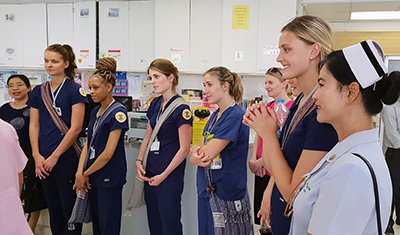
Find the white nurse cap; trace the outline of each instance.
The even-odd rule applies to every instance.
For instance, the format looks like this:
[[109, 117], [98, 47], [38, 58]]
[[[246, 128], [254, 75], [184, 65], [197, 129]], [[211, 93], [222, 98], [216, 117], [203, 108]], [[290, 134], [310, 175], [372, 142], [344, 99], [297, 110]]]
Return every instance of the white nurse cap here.
[[344, 56], [357, 80], [360, 84], [362, 88], [366, 88], [380, 80], [388, 71], [388, 70], [384, 63], [383, 58], [384, 54], [382, 49], [379, 44], [372, 40], [368, 40], [357, 44], [347, 47], [343, 49]]

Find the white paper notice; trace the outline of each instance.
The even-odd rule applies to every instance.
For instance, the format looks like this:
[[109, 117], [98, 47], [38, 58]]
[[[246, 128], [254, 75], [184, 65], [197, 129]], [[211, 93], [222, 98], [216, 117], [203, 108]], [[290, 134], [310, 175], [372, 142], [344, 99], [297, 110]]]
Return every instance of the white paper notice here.
[[142, 93], [141, 92], [142, 86], [142, 76], [139, 74], [128, 73], [127, 76], [129, 88], [129, 95], [138, 94]]
[[274, 46], [265, 46], [263, 49], [263, 54], [269, 55], [273, 55], [271, 54], [275, 55], [279, 54], [279, 50], [280, 51], [278, 47]]

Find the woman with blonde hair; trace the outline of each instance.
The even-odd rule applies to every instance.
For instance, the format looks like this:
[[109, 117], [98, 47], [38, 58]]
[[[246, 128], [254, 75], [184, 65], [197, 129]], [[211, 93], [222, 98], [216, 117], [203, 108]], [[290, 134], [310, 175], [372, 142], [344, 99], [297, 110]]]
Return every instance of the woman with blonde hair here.
[[290, 227], [290, 217], [285, 217], [284, 212], [287, 202], [292, 191], [301, 180], [303, 175], [311, 171], [314, 167], [337, 142], [337, 134], [331, 125], [318, 123], [316, 119], [316, 111], [315, 100], [311, 97], [317, 88], [318, 70], [318, 63], [332, 51], [333, 45], [331, 29], [326, 21], [318, 17], [306, 15], [297, 17], [283, 27], [279, 41], [280, 52], [276, 60], [283, 65], [283, 75], [284, 79], [297, 78], [297, 89], [303, 92], [296, 99], [290, 111], [283, 128], [281, 138], [277, 138], [277, 123], [275, 114], [267, 111], [271, 109], [259, 104], [249, 107], [243, 122], [253, 128], [263, 140], [263, 157], [264, 165], [271, 174], [275, 184], [272, 191], [266, 189], [260, 211], [262, 223], [270, 223], [274, 235], [287, 235]]
[[[272, 187], [274, 182], [269, 183], [270, 177], [271, 176], [269, 172], [265, 170], [262, 158], [263, 144], [262, 139], [256, 134], [253, 145], [253, 151], [252, 158], [248, 163], [250, 171], [255, 174], [254, 202], [254, 207], [255, 223], [258, 224], [260, 223], [260, 219], [257, 215], [261, 204], [263, 195], [266, 188], [268, 184]], [[292, 96], [292, 89], [288, 84], [287, 80], [283, 79], [282, 70], [281, 68], [272, 67], [268, 69], [265, 75], [265, 88], [268, 92], [268, 96], [272, 97], [274, 100], [269, 103], [265, 106], [274, 109], [278, 100], [283, 100], [286, 107], [289, 110], [293, 103]]]
[[[368, 40], [331, 53], [320, 65], [319, 88], [314, 94], [318, 111], [317, 120], [322, 123], [330, 123], [338, 133], [339, 141], [332, 150], [328, 152], [312, 171], [304, 176], [304, 183], [291, 195], [294, 200], [291, 234], [339, 234], [348, 235], [359, 234], [370, 235], [383, 234], [389, 219], [391, 208], [392, 189], [389, 171], [384, 158], [379, 140], [379, 134], [372, 121], [372, 116], [377, 114], [383, 109], [383, 104], [390, 105], [398, 100], [400, 89], [400, 72], [396, 71], [389, 73], [384, 63], [382, 49], [376, 42]], [[288, 214], [293, 203], [291, 199], [288, 206]]]
[[[190, 159], [191, 163], [198, 166], [197, 177], [198, 209], [198, 226], [200, 235], [212, 235], [216, 231], [220, 231], [226, 229], [224, 234], [233, 234], [229, 226], [221, 225], [219, 218], [211, 205], [213, 201], [210, 198], [216, 195], [220, 200], [229, 201], [236, 201], [239, 206], [236, 210], [250, 213], [247, 190], [247, 172], [246, 165], [248, 149], [249, 132], [249, 128], [241, 122], [244, 111], [236, 104], [241, 102], [243, 94], [243, 88], [239, 75], [224, 67], [214, 67], [205, 72], [203, 76], [204, 94], [207, 98], [209, 103], [218, 105], [218, 110], [213, 113], [209, 119], [205, 127], [202, 140], [200, 146], [192, 146]], [[250, 216], [245, 220], [241, 220], [236, 223], [242, 231], [236, 231], [237, 234], [248, 234], [248, 229], [253, 230]]]

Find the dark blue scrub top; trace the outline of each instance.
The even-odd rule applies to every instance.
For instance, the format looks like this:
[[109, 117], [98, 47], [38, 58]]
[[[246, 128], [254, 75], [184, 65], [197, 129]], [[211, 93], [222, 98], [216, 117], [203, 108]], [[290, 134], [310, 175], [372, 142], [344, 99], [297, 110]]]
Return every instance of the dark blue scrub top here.
[[[161, 174], [168, 166], [180, 148], [179, 137], [179, 133], [178, 131], [179, 127], [185, 124], [188, 124], [192, 126], [192, 117], [186, 119], [184, 114], [189, 110], [190, 112], [190, 106], [184, 104], [177, 107], [173, 112], [164, 122], [160, 128], [157, 137], [160, 142], [160, 147], [159, 151], [149, 151], [147, 162], [146, 171], [153, 174]], [[152, 129], [154, 129], [157, 121], [158, 117], [162, 115], [161, 108], [163, 97], [159, 96], [152, 101], [149, 108], [147, 112], [147, 116], [150, 122]], [[186, 159], [170, 174], [176, 173], [180, 174], [183, 178], [185, 169]], [[181, 96], [178, 95], [174, 95], [168, 102], [164, 108], [164, 111], [172, 102], [172, 101]]]
[[[230, 140], [231, 142], [221, 151], [220, 156], [222, 160], [222, 168], [217, 170], [211, 170], [212, 180], [217, 186], [217, 193], [218, 197], [224, 200], [240, 200], [245, 196], [247, 183], [247, 161], [249, 141], [249, 127], [242, 123], [244, 112], [236, 103], [233, 107], [230, 107], [224, 111], [212, 128], [211, 123], [210, 123], [219, 112], [219, 109], [213, 113], [206, 125], [203, 134], [207, 131], [214, 135], [213, 139]], [[204, 190], [208, 187], [209, 183], [206, 177], [205, 167], [198, 167], [197, 176], [197, 191], [199, 196], [204, 197], [209, 197], [210, 195]]]
[[[97, 128], [97, 132], [92, 145], [95, 150], [95, 158], [87, 161], [87, 167], [90, 167], [98, 157], [104, 150], [106, 146], [110, 132], [120, 129], [122, 130], [117, 146], [111, 159], [104, 167], [89, 176], [89, 181], [93, 187], [115, 187], [123, 185], [126, 183], [126, 179], [127, 165], [124, 144], [124, 134], [129, 128], [127, 114], [125, 107], [118, 107], [110, 113], [107, 117]], [[101, 106], [97, 106], [91, 113], [90, 121], [88, 127], [88, 144], [89, 145], [91, 141], [97, 113]], [[88, 146], [88, 153], [90, 152], [90, 147]], [[123, 114], [126, 117], [123, 119]]]
[[[316, 118], [317, 114], [315, 109], [303, 119], [292, 132], [287, 141], [283, 154], [292, 170], [294, 170], [297, 164], [303, 150], [322, 151], [328, 152], [335, 146], [338, 141], [337, 133], [330, 124], [323, 123], [319, 123]], [[279, 225], [273, 228], [273, 233], [278, 235], [281, 234], [289, 234], [290, 218], [284, 217], [284, 212], [286, 204], [275, 183], [272, 193], [271, 200], [271, 223]], [[282, 131], [284, 134], [292, 119], [298, 108], [303, 95], [302, 92], [296, 99], [291, 108]], [[279, 139], [281, 146], [282, 144], [282, 138]], [[278, 226], [285, 224], [286, 222], [286, 226]]]
[[[45, 158], [49, 157], [61, 142], [64, 136], [54, 123], [42, 99], [41, 94], [41, 86], [43, 85], [39, 85], [34, 88], [30, 94], [27, 105], [31, 107], [39, 110], [39, 122], [40, 126], [39, 139], [39, 150], [41, 154]], [[61, 108], [62, 115], [61, 118], [69, 128], [71, 124], [72, 106], [78, 103], [88, 103], [86, 95], [80, 85], [67, 78], [59, 93], [56, 99], [56, 106]], [[54, 93], [55, 95], [60, 87], [60, 85]], [[51, 91], [49, 85], [49, 89], [51, 93]]]

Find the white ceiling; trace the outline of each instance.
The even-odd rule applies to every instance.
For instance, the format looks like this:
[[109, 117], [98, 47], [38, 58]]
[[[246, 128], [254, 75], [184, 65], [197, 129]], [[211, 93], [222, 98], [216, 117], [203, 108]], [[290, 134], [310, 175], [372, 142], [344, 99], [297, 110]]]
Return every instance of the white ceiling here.
[[343, 1], [337, 1], [337, 3], [333, 1], [326, 1], [327, 3], [303, 3], [301, 4], [303, 15], [309, 14], [319, 16], [331, 22], [349, 22], [350, 20], [351, 12], [376, 11], [400, 11], [400, 1], [393, 1], [375, 0], [374, 2], [370, 1], [351, 3], [347, 3]]
[[[55, 3], [76, 2], [80, 2], [95, 1], [93, 0], [0, 0], [0, 4], [22, 4], [41, 3]], [[98, 1], [132, 1], [130, 0], [95, 0]], [[137, 1], [139, 0], [134, 0]]]
[[[400, 1], [396, 0], [297, 0], [301, 9], [303, 15], [309, 14], [319, 16], [331, 22], [349, 22], [350, 18], [351, 12], [370, 11], [400, 11]], [[51, 3], [72, 2], [76, 2], [95, 1], [93, 0], [0, 0], [0, 4], [16, 4], [39, 3]], [[98, 1], [131, 1], [129, 0], [95, 0]], [[133, 0], [136, 1], [146, 1], [144, 0]]]

